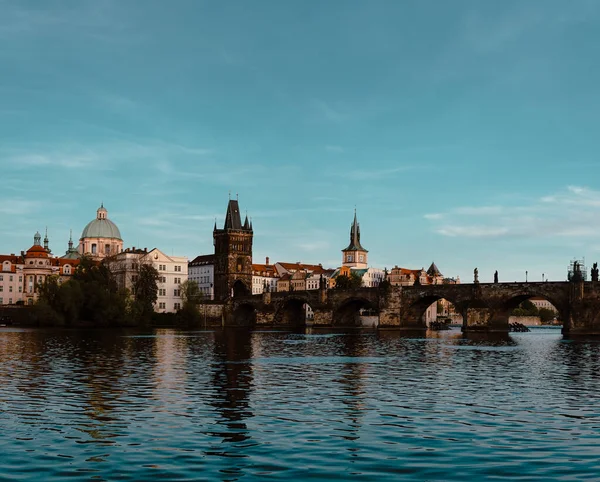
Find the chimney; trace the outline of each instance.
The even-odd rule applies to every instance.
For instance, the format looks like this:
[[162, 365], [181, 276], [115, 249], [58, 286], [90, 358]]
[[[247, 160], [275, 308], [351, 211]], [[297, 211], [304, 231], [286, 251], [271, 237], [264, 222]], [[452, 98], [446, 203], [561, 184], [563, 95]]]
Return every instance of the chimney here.
[[268, 265], [270, 264], [270, 260], [268, 256], [266, 258], [265, 264]]

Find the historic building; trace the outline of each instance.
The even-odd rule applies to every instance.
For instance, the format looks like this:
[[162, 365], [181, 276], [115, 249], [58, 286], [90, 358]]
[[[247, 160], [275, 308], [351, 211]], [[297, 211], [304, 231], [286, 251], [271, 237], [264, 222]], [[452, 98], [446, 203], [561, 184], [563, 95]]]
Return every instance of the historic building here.
[[219, 300], [224, 300], [236, 293], [252, 293], [252, 254], [253, 232], [252, 224], [248, 220], [247, 215], [242, 225], [238, 200], [230, 200], [228, 205], [223, 229], [217, 229], [216, 221], [213, 233], [214, 251], [214, 299]]
[[352, 267], [353, 268], [366, 269], [368, 266], [368, 261], [367, 257], [368, 251], [364, 248], [362, 246], [360, 242], [360, 227], [357, 219], [356, 210], [355, 210], [353, 223], [352, 223], [350, 231], [350, 242], [347, 248], [342, 250], [343, 255], [342, 266]]
[[38, 287], [50, 276], [58, 276], [61, 283], [74, 274], [75, 269], [79, 263], [79, 259], [63, 258], [55, 258], [51, 254], [47, 232], [42, 246], [42, 236], [37, 232], [34, 237], [34, 244], [26, 251], [22, 251], [20, 255], [0, 255], [0, 305], [25, 304], [33, 304], [38, 298]]
[[115, 276], [119, 288], [131, 290], [137, 280], [140, 266], [147, 264], [152, 266], [159, 272], [158, 295], [154, 310], [161, 313], [170, 313], [178, 311], [182, 307], [181, 289], [180, 285], [188, 280], [188, 261], [187, 257], [168, 256], [157, 248], [151, 250], [143, 249], [138, 249], [134, 247], [109, 258], [104, 261]]
[[85, 255], [100, 259], [120, 253], [123, 249], [123, 241], [119, 229], [108, 217], [108, 213], [102, 204], [97, 211], [96, 218], [86, 225], [81, 235], [79, 243], [78, 251], [81, 255]]
[[279, 275], [276, 269], [276, 266], [271, 264], [269, 257], [266, 257], [264, 264], [252, 264], [252, 294], [259, 294], [265, 291], [273, 292], [277, 291], [277, 284], [279, 279]]
[[200, 255], [198, 256], [188, 263], [188, 279], [196, 283], [197, 284], [204, 299], [210, 300], [214, 300], [214, 272], [215, 254], [209, 255]]

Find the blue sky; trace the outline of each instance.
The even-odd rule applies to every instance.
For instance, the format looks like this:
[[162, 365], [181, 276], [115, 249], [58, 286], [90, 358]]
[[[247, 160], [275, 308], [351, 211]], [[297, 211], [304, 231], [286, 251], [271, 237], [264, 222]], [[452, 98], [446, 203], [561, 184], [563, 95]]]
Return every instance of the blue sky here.
[[339, 264], [356, 205], [363, 239], [373, 266], [425, 268], [434, 260], [444, 274], [470, 280], [476, 265], [482, 281], [490, 281], [496, 268], [502, 280], [541, 279], [541, 274], [563, 280], [569, 259], [584, 256], [589, 264], [600, 257], [600, 139], [600, 3], [594, 0], [482, 1], [197, 1], [0, 1], [0, 193], [1, 253], [10, 253], [29, 248], [34, 233], [48, 226], [53, 252], [64, 252], [71, 227], [76, 238], [103, 200], [122, 233], [126, 246], [157, 247], [169, 254], [193, 256], [212, 252], [212, 228], [215, 216], [222, 223], [230, 190], [254, 221], [254, 259], [317, 262], [333, 267]]

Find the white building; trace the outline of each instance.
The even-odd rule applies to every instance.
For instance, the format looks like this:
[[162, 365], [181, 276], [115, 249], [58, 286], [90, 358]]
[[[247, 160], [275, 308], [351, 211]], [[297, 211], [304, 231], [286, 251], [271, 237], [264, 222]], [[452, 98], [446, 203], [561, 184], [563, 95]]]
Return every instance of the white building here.
[[214, 269], [215, 255], [200, 255], [190, 262], [188, 264], [188, 279], [197, 283], [204, 298], [210, 300], [214, 300]]
[[12, 254], [10, 255], [0, 255], [0, 305], [6, 305], [15, 304], [23, 301], [23, 275], [24, 261], [19, 257]]
[[150, 251], [132, 248], [128, 249], [106, 261], [110, 269], [115, 274], [119, 288], [125, 288], [130, 290], [137, 279], [140, 265], [151, 264], [159, 272], [158, 291], [158, 297], [154, 307], [156, 312], [165, 313], [175, 312], [181, 308], [182, 302], [180, 285], [188, 280], [188, 257], [181, 257], [169, 256], [156, 248]]
[[271, 265], [269, 257], [266, 257], [265, 264], [252, 264], [252, 295], [263, 293], [266, 288], [271, 292], [277, 291], [277, 282], [279, 278], [279, 275], [274, 265]]

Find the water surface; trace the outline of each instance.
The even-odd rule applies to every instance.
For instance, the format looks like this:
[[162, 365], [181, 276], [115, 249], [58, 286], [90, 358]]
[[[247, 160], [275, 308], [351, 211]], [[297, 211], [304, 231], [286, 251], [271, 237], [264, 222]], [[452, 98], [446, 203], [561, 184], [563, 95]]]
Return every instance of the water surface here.
[[600, 469], [600, 344], [594, 341], [566, 341], [555, 328], [498, 337], [465, 338], [457, 331], [432, 333], [427, 337], [406, 337], [396, 332], [364, 333], [313, 333], [218, 331], [191, 332], [162, 329], [147, 332], [40, 330], [0, 328], [0, 479], [5, 480], [281, 480], [495, 480], [503, 478], [526, 480], [597, 480]]

